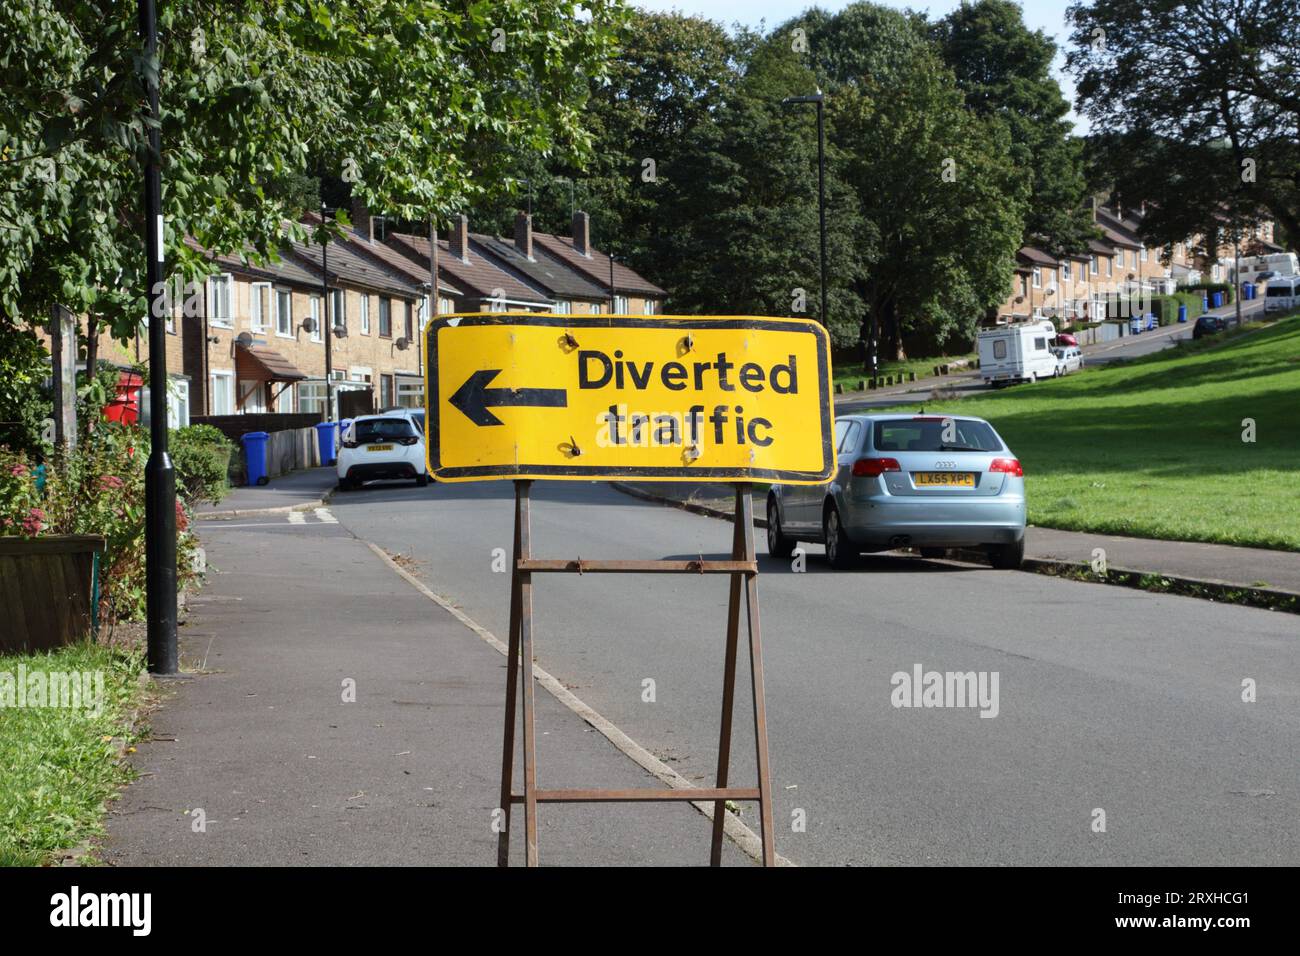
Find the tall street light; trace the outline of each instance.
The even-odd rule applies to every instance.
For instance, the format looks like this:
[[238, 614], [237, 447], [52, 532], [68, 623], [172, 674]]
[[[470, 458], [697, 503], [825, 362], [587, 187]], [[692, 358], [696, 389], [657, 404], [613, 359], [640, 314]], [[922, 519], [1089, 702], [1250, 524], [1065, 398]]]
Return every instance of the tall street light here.
[[829, 328], [827, 306], [827, 246], [825, 191], [824, 113], [824, 94], [819, 91], [815, 95], [788, 97], [782, 100], [782, 105], [807, 104], [816, 104], [817, 115], [818, 145], [819, 224], [820, 234], [820, 317], [823, 324]]
[[149, 345], [150, 406], [150, 453], [146, 466], [146, 526], [147, 663], [149, 671], [157, 676], [178, 674], [177, 629], [175, 474], [168, 452], [166, 344], [166, 317], [170, 309], [163, 279], [164, 250], [161, 193], [157, 24], [154, 0], [138, 0], [139, 30], [145, 46], [143, 73], [147, 103], [145, 116], [148, 141], [144, 172], [145, 239]]

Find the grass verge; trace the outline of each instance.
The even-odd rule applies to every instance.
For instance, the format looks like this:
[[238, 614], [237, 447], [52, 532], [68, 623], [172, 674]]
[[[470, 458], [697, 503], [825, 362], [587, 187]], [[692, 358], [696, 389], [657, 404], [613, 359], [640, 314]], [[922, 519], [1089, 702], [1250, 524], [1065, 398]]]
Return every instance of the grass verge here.
[[[140, 654], [86, 643], [43, 654], [0, 656], [0, 866], [34, 866], [48, 864], [58, 851], [74, 847], [100, 833], [106, 804], [130, 778], [130, 768], [120, 759], [121, 751], [140, 730], [130, 725], [144, 692], [139, 678], [145, 664]], [[51, 706], [51, 674], [76, 675], [91, 692], [80, 697], [81, 707], [64, 706], [71, 697], [62, 697], [59, 706]], [[25, 678], [26, 693], [16, 687], [20, 675]], [[44, 684], [41, 701], [35, 696], [39, 684]]]
[[[1300, 317], [1292, 316], [1246, 334], [1215, 336], [1120, 364], [1012, 390], [994, 396], [964, 398], [945, 410], [990, 419], [1022, 461], [1026, 472], [1030, 523], [1046, 527], [1170, 540], [1198, 541], [1300, 551], [1300, 511], [1295, 505], [1300, 469]], [[944, 412], [931, 401], [924, 404], [927, 415]]]

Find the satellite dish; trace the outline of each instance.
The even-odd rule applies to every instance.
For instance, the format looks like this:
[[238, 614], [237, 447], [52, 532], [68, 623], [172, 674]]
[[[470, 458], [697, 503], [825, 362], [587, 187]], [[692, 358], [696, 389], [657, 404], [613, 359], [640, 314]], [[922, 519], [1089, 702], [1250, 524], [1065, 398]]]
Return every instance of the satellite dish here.
[[333, 328], [333, 333], [336, 338], [347, 338], [347, 330], [346, 326], [337, 323]]
[[396, 348], [403, 351], [409, 348], [411, 343], [409, 339], [405, 337], [400, 337], [394, 343]]
[[314, 332], [316, 323], [316, 321], [312, 316], [307, 316], [301, 323], [300, 328], [304, 331], [310, 333]]
[[236, 345], [246, 348], [250, 348], [253, 343], [253, 339], [252, 334], [246, 331], [240, 333], [236, 338]]

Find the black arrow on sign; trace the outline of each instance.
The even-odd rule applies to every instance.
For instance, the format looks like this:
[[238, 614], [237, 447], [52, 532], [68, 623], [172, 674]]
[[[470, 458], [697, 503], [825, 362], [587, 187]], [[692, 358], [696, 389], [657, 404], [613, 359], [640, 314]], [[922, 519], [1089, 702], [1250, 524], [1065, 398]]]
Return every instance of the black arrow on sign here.
[[500, 373], [501, 369], [485, 369], [473, 373], [466, 381], [449, 399], [451, 405], [459, 410], [478, 426], [491, 426], [504, 424], [488, 409], [494, 407], [567, 407], [567, 391], [562, 389], [526, 388], [487, 388], [488, 384]]

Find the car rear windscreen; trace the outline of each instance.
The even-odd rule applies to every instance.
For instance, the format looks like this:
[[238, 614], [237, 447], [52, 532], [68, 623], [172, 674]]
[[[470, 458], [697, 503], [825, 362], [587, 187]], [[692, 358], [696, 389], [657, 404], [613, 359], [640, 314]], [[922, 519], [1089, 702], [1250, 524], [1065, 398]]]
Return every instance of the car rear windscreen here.
[[895, 452], [918, 451], [922, 452], [961, 451], [994, 452], [1004, 449], [994, 430], [986, 422], [935, 417], [877, 421], [874, 426], [874, 448], [880, 452]]
[[355, 423], [353, 427], [353, 440], [359, 444], [381, 441], [392, 440], [409, 437], [415, 433], [414, 429], [409, 421], [404, 418], [387, 418], [363, 421]]

